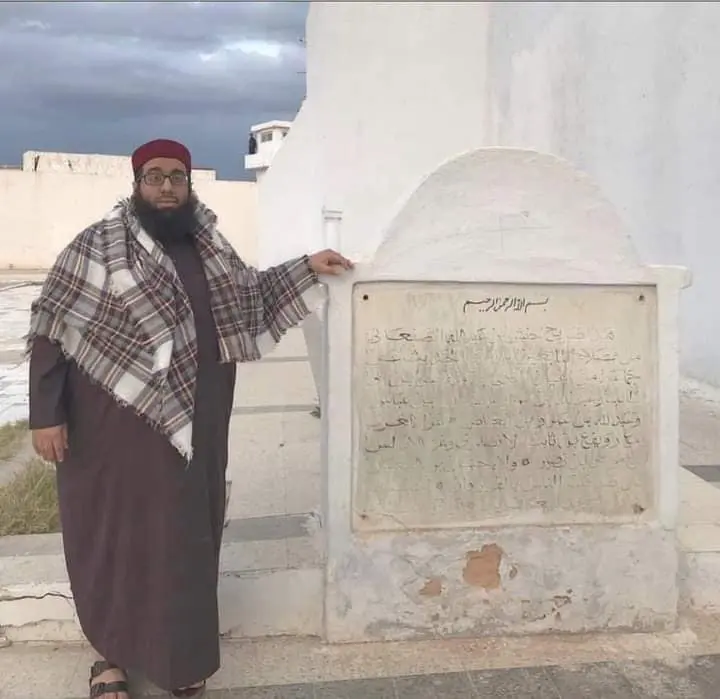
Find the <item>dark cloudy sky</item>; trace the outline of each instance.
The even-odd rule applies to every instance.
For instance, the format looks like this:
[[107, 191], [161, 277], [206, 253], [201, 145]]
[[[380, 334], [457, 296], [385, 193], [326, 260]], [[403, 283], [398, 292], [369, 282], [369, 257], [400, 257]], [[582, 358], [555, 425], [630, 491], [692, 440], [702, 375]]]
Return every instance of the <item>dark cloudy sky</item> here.
[[215, 168], [223, 178], [246, 178], [242, 164], [250, 124], [277, 118], [292, 120], [304, 95], [304, 48], [301, 42], [307, 8], [306, 2], [134, 2], [54, 2], [0, 2], [0, 164], [19, 164], [23, 150], [126, 154], [143, 141], [158, 137], [176, 138], [190, 145], [197, 165]]

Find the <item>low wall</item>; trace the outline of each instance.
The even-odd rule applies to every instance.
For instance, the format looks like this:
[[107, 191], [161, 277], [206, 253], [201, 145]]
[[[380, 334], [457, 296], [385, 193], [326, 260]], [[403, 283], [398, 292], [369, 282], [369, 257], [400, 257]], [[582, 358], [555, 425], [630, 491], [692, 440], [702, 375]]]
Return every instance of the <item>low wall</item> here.
[[[130, 183], [126, 177], [62, 172], [30, 172], [17, 169], [0, 170], [0, 269], [47, 269], [65, 245], [81, 230], [107, 213], [119, 199], [130, 194]], [[252, 264], [257, 264], [257, 196], [255, 183], [202, 179], [195, 184], [198, 194], [219, 216], [220, 228], [244, 259]]]

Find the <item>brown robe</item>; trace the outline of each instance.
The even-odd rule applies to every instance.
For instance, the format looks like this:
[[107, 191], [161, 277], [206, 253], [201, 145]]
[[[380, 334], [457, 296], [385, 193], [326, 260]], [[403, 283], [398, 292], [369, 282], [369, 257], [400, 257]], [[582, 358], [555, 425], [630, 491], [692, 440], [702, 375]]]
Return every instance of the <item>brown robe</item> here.
[[162, 689], [169, 690], [194, 684], [214, 674], [219, 667], [219, 633], [217, 591], [220, 544], [223, 530], [228, 437], [236, 373], [235, 364], [220, 364], [209, 294], [201, 259], [189, 237], [165, 245], [191, 302], [197, 332], [199, 361], [193, 431], [194, 456], [189, 468], [177, 450], [130, 409], [119, 405], [105, 390], [93, 383], [56, 346], [40, 336], [34, 343], [30, 363], [30, 427], [34, 429], [66, 423], [69, 431], [69, 453], [57, 469], [59, 503], [67, 568], [81, 626], [90, 644], [103, 657], [124, 668], [140, 672]]

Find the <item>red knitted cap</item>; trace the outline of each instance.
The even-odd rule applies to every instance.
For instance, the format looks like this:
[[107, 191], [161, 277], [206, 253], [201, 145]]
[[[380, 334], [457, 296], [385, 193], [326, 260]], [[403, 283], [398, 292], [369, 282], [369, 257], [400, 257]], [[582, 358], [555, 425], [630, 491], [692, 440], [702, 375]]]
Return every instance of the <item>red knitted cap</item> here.
[[185, 166], [189, 175], [191, 168], [191, 155], [188, 149], [182, 144], [173, 140], [163, 139], [158, 139], [146, 143], [138, 147], [132, 154], [132, 169], [136, 173], [149, 161], [156, 158], [172, 158], [182, 162]]

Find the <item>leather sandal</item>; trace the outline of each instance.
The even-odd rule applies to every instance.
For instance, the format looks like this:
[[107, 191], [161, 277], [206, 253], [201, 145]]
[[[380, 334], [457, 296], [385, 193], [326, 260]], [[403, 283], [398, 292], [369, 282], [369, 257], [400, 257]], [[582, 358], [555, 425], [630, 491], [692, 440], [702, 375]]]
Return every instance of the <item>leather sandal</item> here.
[[173, 690], [171, 693], [173, 697], [195, 697], [193, 698], [201, 697], [205, 693], [206, 689], [206, 682], [203, 682], [202, 684], [196, 687], [192, 687], [180, 689]]
[[94, 680], [103, 673], [109, 670], [122, 670], [121, 668], [105, 660], [95, 661], [91, 668], [89, 684], [90, 684], [90, 699], [95, 699], [107, 695], [124, 693], [129, 696], [129, 686], [127, 680], [119, 680], [108, 682], [100, 682], [93, 684]]

